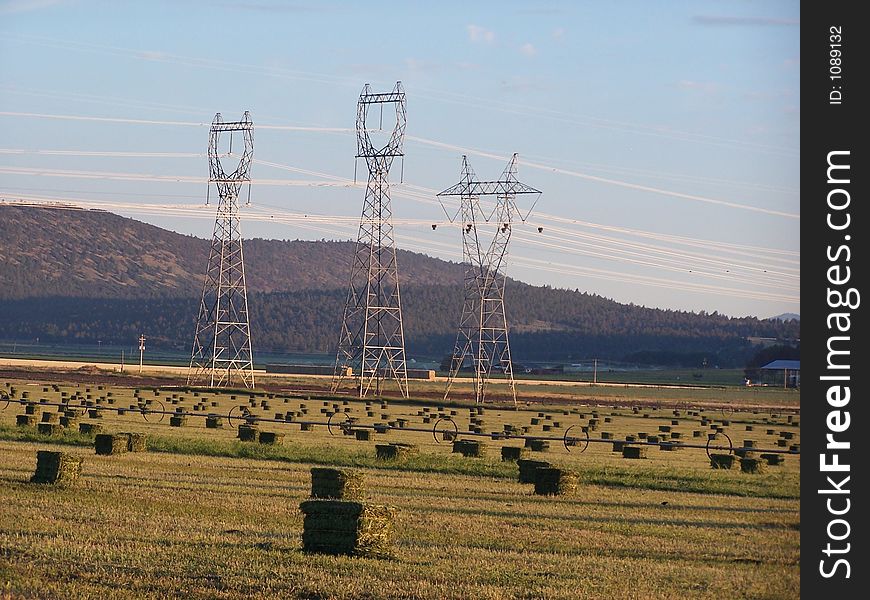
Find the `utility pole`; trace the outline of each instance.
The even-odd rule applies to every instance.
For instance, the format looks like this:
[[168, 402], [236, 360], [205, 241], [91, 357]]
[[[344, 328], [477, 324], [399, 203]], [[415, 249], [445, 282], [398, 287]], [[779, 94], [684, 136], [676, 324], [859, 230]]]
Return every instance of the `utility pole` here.
[[[368, 178], [355, 251], [351, 262], [349, 289], [343, 316], [336, 358], [332, 389], [337, 390], [350, 369], [357, 382], [357, 393], [361, 399], [371, 391], [380, 395], [382, 380], [394, 380], [402, 396], [408, 397], [407, 372], [396, 251], [393, 231], [389, 173], [395, 158], [404, 156], [402, 147], [406, 123], [405, 94], [399, 81], [393, 90], [385, 93], [373, 93], [368, 83], [364, 86], [357, 105], [356, 131], [357, 135], [357, 158], [364, 158], [368, 171]], [[395, 125], [384, 146], [376, 147], [367, 124], [371, 109], [378, 109], [382, 121], [384, 108], [395, 110]]]
[[143, 364], [143, 360], [145, 348], [145, 343], [146, 339], [144, 334], [140, 334], [139, 339], [139, 352], [140, 356], [139, 365], [139, 373], [142, 374]]
[[[497, 181], [478, 181], [464, 155], [460, 182], [438, 194], [438, 196], [459, 196], [463, 245], [463, 260], [466, 264], [464, 283], [465, 297], [444, 398], [447, 399], [452, 385], [466, 361], [470, 361], [474, 374], [475, 401], [479, 403], [485, 401], [486, 389], [494, 370], [501, 370], [507, 379], [512, 399], [516, 405], [516, 392], [513, 373], [504, 300], [505, 276], [503, 272], [513, 225], [516, 220], [524, 221], [515, 201], [517, 194], [542, 194], [538, 190], [519, 182], [516, 177], [517, 156], [515, 153]], [[480, 196], [496, 196], [495, 208], [488, 216], [480, 204]], [[488, 247], [484, 252], [480, 237], [487, 230], [495, 230]]]
[[593, 384], [597, 384], [597, 367], [598, 359], [594, 357], [593, 380]]
[[[243, 185], [248, 183], [248, 205], [250, 201], [250, 169], [253, 157], [253, 124], [250, 113], [246, 111], [241, 121], [223, 122], [220, 112], [216, 114], [210, 129], [208, 154], [209, 160], [209, 192], [213, 183], [219, 196], [213, 236], [193, 344], [187, 382], [189, 386], [201, 382], [210, 387], [221, 387], [231, 385], [238, 380], [246, 388], [254, 388], [254, 374], [239, 209], [239, 195]], [[220, 137], [227, 132], [229, 145], [226, 157], [232, 157], [233, 136], [238, 133], [243, 139], [243, 150], [237, 166], [228, 174], [221, 164]]]

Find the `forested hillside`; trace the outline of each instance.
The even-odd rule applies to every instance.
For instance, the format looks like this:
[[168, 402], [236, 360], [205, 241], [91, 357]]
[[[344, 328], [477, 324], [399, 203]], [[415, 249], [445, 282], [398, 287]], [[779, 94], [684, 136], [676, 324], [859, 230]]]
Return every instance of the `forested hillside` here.
[[[1, 206], [0, 217], [0, 338], [6, 339], [128, 344], [144, 331], [153, 346], [184, 349], [190, 345], [208, 247], [206, 240], [185, 236], [108, 213]], [[706, 358], [711, 365], [742, 366], [753, 352], [746, 337], [800, 338], [800, 321], [764, 320], [644, 308], [577, 291], [539, 287], [508, 281], [506, 299], [514, 357], [518, 360], [577, 360], [591, 357], [693, 366]], [[353, 244], [345, 242], [246, 240], [245, 249], [253, 339], [256, 349], [298, 352], [331, 352], [335, 345], [346, 292], [347, 269]], [[402, 297], [409, 354], [438, 358], [451, 351], [462, 300], [462, 266], [404, 251], [399, 258], [402, 274]]]

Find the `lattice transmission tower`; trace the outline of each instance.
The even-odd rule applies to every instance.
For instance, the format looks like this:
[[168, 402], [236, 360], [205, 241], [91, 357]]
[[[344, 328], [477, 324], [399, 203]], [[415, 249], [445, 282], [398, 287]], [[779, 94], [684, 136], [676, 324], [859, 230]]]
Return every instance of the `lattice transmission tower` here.
[[[247, 388], [254, 388], [254, 376], [241, 230], [239, 212], [239, 196], [244, 184], [248, 184], [248, 203], [250, 203], [250, 171], [253, 155], [253, 123], [247, 110], [241, 121], [223, 122], [220, 112], [216, 114], [210, 129], [208, 154], [209, 160], [209, 194], [214, 183], [219, 197], [213, 235], [195, 333], [187, 381], [189, 385], [205, 384], [211, 387], [229, 386], [238, 381]], [[244, 144], [237, 167], [229, 175], [223, 168], [220, 142], [222, 134], [228, 134], [228, 151], [222, 156], [233, 159], [233, 143], [235, 135], [240, 135]]]
[[[333, 378], [333, 390], [337, 389], [345, 378], [352, 376], [357, 380], [359, 397], [365, 397], [371, 390], [380, 395], [383, 380], [393, 380], [404, 398], [408, 396], [407, 372], [396, 251], [393, 233], [389, 173], [395, 158], [404, 156], [402, 147], [406, 123], [405, 95], [400, 81], [388, 93], [373, 93], [367, 83], [359, 97], [356, 122], [357, 142], [357, 159], [364, 158], [368, 171], [368, 177], [355, 252], [351, 263], [349, 288], [342, 322]], [[395, 109], [395, 125], [383, 146], [374, 142], [366, 122], [375, 110], [379, 110], [382, 122], [385, 107]]]
[[[513, 225], [516, 220], [525, 220], [516, 203], [516, 196], [524, 194], [541, 194], [538, 190], [519, 182], [516, 177], [516, 153], [497, 181], [478, 181], [464, 155], [460, 182], [438, 194], [438, 196], [459, 196], [460, 206], [457, 215], [461, 217], [463, 248], [463, 260], [466, 264], [464, 283], [464, 301], [445, 394], [446, 399], [456, 378], [467, 364], [472, 369], [476, 402], [483, 402], [494, 372], [502, 372], [507, 381], [512, 399], [516, 405], [516, 395], [504, 300], [505, 276], [503, 272]], [[495, 206], [488, 213], [480, 203], [480, 196], [496, 196]], [[492, 229], [494, 233], [485, 250], [481, 238], [485, 232]]]

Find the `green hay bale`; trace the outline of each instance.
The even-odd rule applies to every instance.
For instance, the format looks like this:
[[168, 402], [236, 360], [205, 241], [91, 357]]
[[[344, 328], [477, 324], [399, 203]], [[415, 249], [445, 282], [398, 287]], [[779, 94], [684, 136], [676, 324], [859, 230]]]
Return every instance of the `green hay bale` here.
[[668, 425], [660, 425], [657, 429], [661, 432], [670, 432], [672, 429], [672, 427]]
[[38, 451], [36, 471], [29, 481], [33, 483], [53, 484], [64, 487], [74, 485], [81, 473], [82, 459], [66, 453], [47, 451]]
[[312, 484], [311, 497], [318, 499], [353, 500], [361, 500], [365, 498], [365, 491], [363, 477], [357, 472], [346, 469], [324, 468], [311, 468]]
[[332, 500], [309, 500], [300, 504], [300, 509], [304, 516], [302, 541], [304, 552], [337, 555], [343, 555], [378, 558], [390, 558], [394, 553], [395, 534], [393, 524], [395, 509], [385, 506], [359, 502], [344, 502]]
[[103, 418], [102, 411], [98, 409], [91, 409], [87, 411], [87, 415], [89, 419], [99, 419]]
[[759, 474], [765, 472], [765, 462], [759, 458], [741, 458], [740, 463], [741, 473]]
[[175, 427], [184, 427], [187, 423], [187, 416], [180, 414], [176, 414], [171, 416], [170, 417], [169, 422], [170, 426]]
[[601, 432], [600, 437], [601, 439], [606, 440], [612, 440], [613, 438], [613, 434], [609, 432]]
[[300, 431], [312, 431], [314, 427], [314, 425], [309, 423], [300, 423]]
[[84, 435], [95, 435], [103, 430], [103, 425], [98, 423], [79, 423], [79, 432]]
[[355, 429], [354, 432], [357, 441], [369, 441], [371, 438], [371, 430], [365, 429]]
[[626, 443], [624, 440], [617, 440], [612, 442], [612, 452], [615, 452], [622, 453]]
[[42, 410], [37, 404], [33, 403], [28, 403], [30, 404], [25, 405], [25, 414], [30, 415], [37, 415]]
[[501, 461], [516, 461], [526, 457], [528, 455], [528, 451], [525, 447], [507, 446], [501, 447]]
[[266, 444], [279, 445], [283, 444], [285, 434], [281, 433], [271, 432], [260, 432], [258, 440], [260, 444]]
[[576, 474], [566, 470], [550, 467], [540, 467], [535, 470], [534, 492], [538, 495], [564, 495], [572, 493], [576, 490], [578, 482], [578, 478]]
[[242, 424], [238, 426], [237, 438], [240, 440], [246, 442], [256, 442], [258, 438], [259, 432], [258, 428], [256, 426], [247, 424]]
[[58, 423], [54, 423], [42, 422], [37, 424], [37, 430], [40, 435], [46, 435], [50, 436], [54, 435], [58, 435], [62, 433], [62, 426]]
[[95, 437], [95, 451], [97, 455], [111, 455], [127, 453], [129, 440], [127, 434], [97, 434]]
[[711, 468], [716, 469], [730, 469], [733, 467], [735, 456], [730, 454], [710, 454], [711, 464]]
[[480, 457], [484, 455], [485, 451], [485, 443], [477, 440], [456, 440], [453, 442], [452, 453], [458, 453], [465, 457]]
[[524, 443], [525, 447], [530, 449], [533, 452], [548, 452], [550, 445], [549, 441], [545, 440], [533, 439], [526, 439]]
[[143, 433], [138, 433], [135, 432], [131, 433], [127, 433], [121, 434], [127, 436], [127, 448], [129, 452], [143, 452], [147, 451], [147, 435]]
[[402, 458], [406, 456], [419, 454], [419, 447], [413, 444], [397, 443], [392, 443], [388, 444], [380, 444], [376, 445], [376, 458], [383, 460], [393, 460]]
[[519, 470], [519, 476], [518, 481], [521, 483], [534, 483], [536, 469], [551, 466], [549, 462], [537, 460], [519, 459], [517, 463]]
[[776, 466], [780, 465], [784, 463], [785, 458], [782, 454], [776, 453], [762, 453], [759, 458], [763, 460], [767, 463], [765, 464], [772, 466]]
[[643, 446], [631, 445], [627, 444], [623, 446], [622, 453], [623, 458], [630, 459], [646, 459], [648, 454], [648, 446]]
[[73, 428], [77, 427], [78, 423], [78, 417], [68, 416], [60, 416], [60, 425], [66, 428]]
[[206, 417], [205, 425], [207, 429], [218, 429], [223, 428], [223, 418], [219, 416], [210, 415]]
[[59, 423], [60, 414], [55, 412], [43, 412], [42, 415], [41, 422], [49, 424], [55, 424]]
[[16, 425], [23, 427], [33, 427], [37, 425], [37, 416], [32, 414], [26, 414], [22, 415], [16, 415]]

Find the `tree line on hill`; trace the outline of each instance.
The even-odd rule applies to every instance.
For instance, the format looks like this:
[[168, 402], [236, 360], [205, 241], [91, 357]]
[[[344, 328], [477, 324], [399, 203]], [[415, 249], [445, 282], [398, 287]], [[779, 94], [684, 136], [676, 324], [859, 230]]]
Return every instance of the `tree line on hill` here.
[[[515, 284], [507, 289], [507, 301], [513, 355], [516, 360], [569, 362], [593, 357], [645, 364], [696, 367], [705, 359], [711, 366], [742, 367], [757, 349], [745, 338], [749, 335], [786, 338], [800, 335], [794, 323], [698, 314], [619, 305], [594, 295]], [[107, 299], [50, 297], [0, 301], [0, 309], [7, 317], [0, 320], [0, 338], [23, 340], [39, 339], [48, 342], [129, 344], [144, 332], [154, 346], [183, 350], [190, 345], [199, 303], [199, 298]], [[330, 353], [335, 349], [346, 296], [344, 289], [249, 294], [249, 301], [253, 340], [256, 349], [281, 352]], [[439, 358], [452, 351], [464, 294], [461, 286], [450, 286], [406, 286], [403, 290], [403, 309], [407, 350], [412, 355]]]

